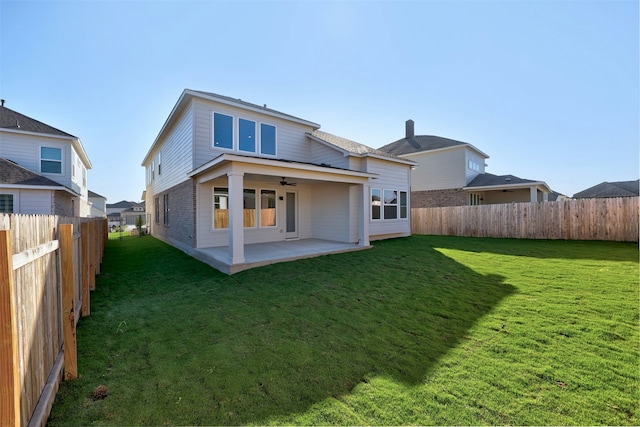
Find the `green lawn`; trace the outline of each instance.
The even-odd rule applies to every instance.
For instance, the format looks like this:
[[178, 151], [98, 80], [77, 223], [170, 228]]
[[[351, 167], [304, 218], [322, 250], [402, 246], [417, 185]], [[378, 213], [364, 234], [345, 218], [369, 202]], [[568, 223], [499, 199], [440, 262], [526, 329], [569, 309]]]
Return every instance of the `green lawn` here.
[[[376, 242], [371, 250], [278, 264], [227, 276], [150, 237], [108, 242], [96, 290], [92, 293], [91, 314], [77, 325], [79, 380], [61, 383], [48, 426], [91, 425], [507, 425], [637, 425], [640, 395], [639, 272], [637, 244], [413, 236], [409, 238]], [[92, 393], [101, 384], [109, 389], [105, 400], [93, 400]]]

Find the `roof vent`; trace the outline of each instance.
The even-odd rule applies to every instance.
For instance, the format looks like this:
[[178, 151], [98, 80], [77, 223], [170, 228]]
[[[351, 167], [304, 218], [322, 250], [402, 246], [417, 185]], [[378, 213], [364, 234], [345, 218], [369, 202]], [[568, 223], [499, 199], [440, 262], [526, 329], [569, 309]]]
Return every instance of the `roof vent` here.
[[5, 101], [4, 99], [0, 99], [0, 106], [4, 107]]
[[505, 181], [508, 181], [506, 182], [511, 181], [511, 177], [507, 177], [506, 179], [505, 177]]

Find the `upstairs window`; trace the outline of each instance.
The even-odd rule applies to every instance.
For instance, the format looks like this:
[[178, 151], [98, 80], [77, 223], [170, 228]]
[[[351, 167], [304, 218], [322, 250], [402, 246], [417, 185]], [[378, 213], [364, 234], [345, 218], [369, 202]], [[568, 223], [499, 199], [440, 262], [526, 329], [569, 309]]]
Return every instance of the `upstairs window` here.
[[256, 152], [256, 122], [240, 118], [239, 121], [239, 151]]
[[234, 117], [218, 113], [214, 113], [213, 122], [213, 146], [216, 148], [220, 148], [233, 149], [233, 118]]
[[270, 125], [261, 123], [260, 128], [260, 153], [268, 155], [276, 155], [276, 130], [275, 126]]
[[41, 147], [41, 173], [62, 174], [62, 148]]

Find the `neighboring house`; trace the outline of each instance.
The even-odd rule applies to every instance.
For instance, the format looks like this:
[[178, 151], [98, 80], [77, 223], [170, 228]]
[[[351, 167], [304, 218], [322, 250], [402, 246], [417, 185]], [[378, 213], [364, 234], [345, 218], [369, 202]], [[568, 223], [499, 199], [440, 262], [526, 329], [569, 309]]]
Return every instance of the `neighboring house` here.
[[96, 193], [89, 190], [88, 193], [88, 198], [91, 208], [91, 212], [90, 217], [100, 217], [104, 218], [107, 216], [106, 209], [106, 197], [100, 195]]
[[79, 139], [74, 136], [7, 108], [1, 99], [0, 104], [0, 157], [3, 161], [0, 182], [0, 212], [8, 212], [30, 214], [49, 214], [87, 217], [91, 215], [88, 199], [87, 172], [91, 168], [91, 164]]
[[[261, 106], [217, 94], [186, 89], [182, 93], [142, 163], [146, 170], [146, 210], [151, 213], [150, 229], [153, 235], [228, 273], [250, 267], [252, 260], [245, 257], [245, 245], [312, 239], [350, 244], [358, 248], [369, 247], [369, 240], [410, 235], [410, 170], [413, 162], [319, 130], [318, 124]], [[224, 256], [210, 259], [203, 256], [204, 248], [222, 248]]]
[[579, 192], [573, 195], [573, 199], [592, 198], [602, 198], [625, 197], [632, 197], [640, 195], [640, 180], [636, 180], [634, 181], [604, 182]]
[[112, 204], [106, 204], [106, 210], [108, 221], [108, 225], [110, 229], [114, 227], [127, 226], [127, 228], [135, 228], [137, 224], [138, 218], [142, 217], [142, 225], [146, 224], [147, 222], [145, 207], [144, 202], [136, 203], [138, 202], [124, 201], [125, 200]]
[[457, 206], [517, 202], [525, 202], [548, 201], [548, 194], [552, 192], [545, 182], [524, 179], [511, 175], [496, 176], [485, 172], [485, 161], [489, 156], [469, 143], [431, 135], [415, 135], [413, 120], [407, 120], [405, 124], [406, 133], [404, 138], [379, 148], [379, 150], [413, 161], [417, 164], [412, 173], [411, 197], [413, 207], [428, 207]]

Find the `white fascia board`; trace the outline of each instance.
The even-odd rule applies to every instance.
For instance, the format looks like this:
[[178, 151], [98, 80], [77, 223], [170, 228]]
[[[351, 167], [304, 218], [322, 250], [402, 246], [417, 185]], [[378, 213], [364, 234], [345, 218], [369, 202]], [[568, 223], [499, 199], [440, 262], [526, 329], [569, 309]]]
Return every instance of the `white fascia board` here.
[[418, 163], [412, 160], [400, 158], [392, 158], [385, 156], [380, 155], [373, 153], [366, 153], [361, 156], [362, 157], [370, 157], [382, 160], [387, 161], [404, 164], [408, 166], [416, 166], [419, 164]]
[[284, 161], [260, 158], [248, 157], [231, 154], [223, 154], [208, 162], [187, 174], [187, 176], [191, 178], [225, 162], [234, 162], [252, 165], [264, 166], [284, 169], [328, 173], [338, 175], [343, 175], [361, 178], [377, 178], [378, 174], [362, 172], [336, 168], [319, 166], [310, 164]]
[[60, 191], [64, 191], [69, 193], [75, 196], [80, 196], [80, 194], [75, 192], [72, 190], [64, 186], [55, 186], [33, 185], [9, 184], [0, 184], [0, 190], [5, 189], [13, 189], [36, 190], [41, 190]]
[[535, 181], [537, 182], [525, 183], [520, 183], [500, 185], [479, 186], [475, 187], [463, 187], [462, 189], [466, 191], [489, 191], [504, 190], [523, 189], [527, 189], [533, 187], [537, 187], [547, 191], [547, 192], [551, 193], [551, 190], [548, 186], [544, 181]]
[[152, 145], [145, 156], [141, 164], [144, 167], [147, 162], [155, 149], [158, 142], [175, 118], [176, 113], [186, 104], [186, 100], [187, 90], [184, 90], [176, 103], [165, 121], [161, 129], [155, 139]]
[[21, 135], [41, 137], [42, 138], [57, 139], [66, 141], [70, 142], [76, 151], [87, 168], [87, 169], [91, 169], [92, 165], [81, 142], [79, 138], [72, 136], [57, 135], [53, 134], [24, 131], [15, 129], [0, 129], [1, 132], [12, 133]]
[[321, 126], [319, 124], [302, 119], [291, 116], [271, 110], [266, 110], [257, 106], [255, 107], [224, 98], [220, 98], [212, 95], [208, 95], [187, 89], [183, 94], [187, 94], [191, 96], [219, 103], [262, 114], [311, 127], [318, 130]]
[[335, 150], [343, 154], [344, 158], [350, 155], [358, 156], [356, 154], [349, 152], [349, 151], [330, 143], [307, 132], [305, 135], [310, 139], [323, 145], [327, 147]]
[[309, 139], [311, 139], [337, 151], [342, 153], [344, 157], [352, 156], [361, 158], [366, 157], [370, 157], [393, 162], [402, 163], [408, 165], [417, 165], [417, 163], [411, 160], [400, 158], [394, 158], [383, 156], [373, 153], [368, 152], [364, 153], [354, 153], [330, 143], [307, 132], [306, 135]]
[[399, 157], [405, 158], [409, 158], [418, 156], [426, 154], [430, 154], [437, 153], [445, 151], [450, 151], [460, 149], [469, 148], [475, 151], [486, 159], [490, 156], [483, 152], [472, 145], [467, 143], [463, 144], [431, 150], [426, 150], [410, 153], [399, 155]]

